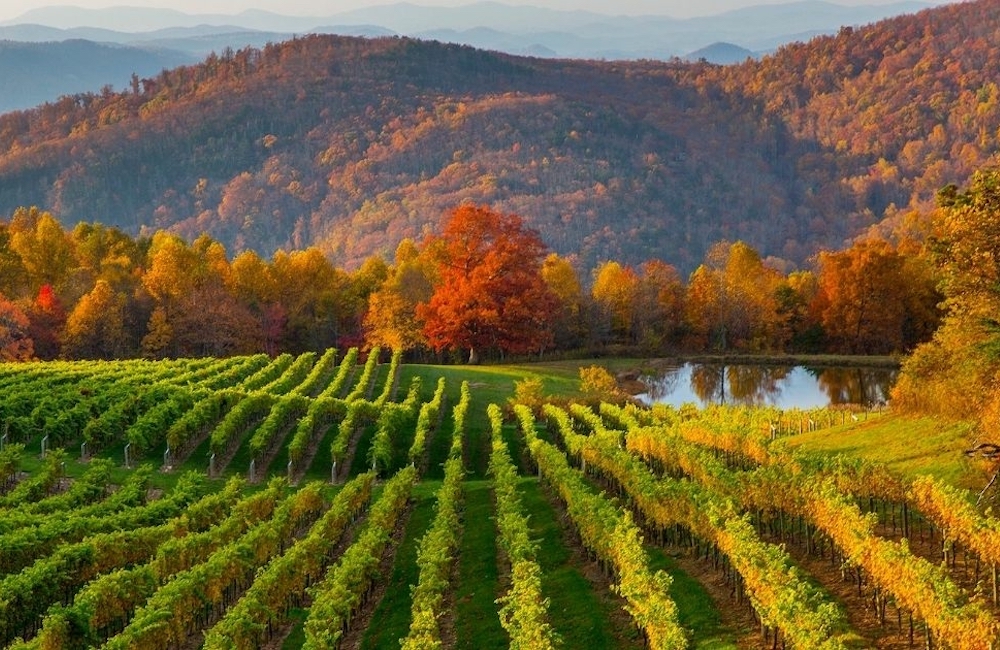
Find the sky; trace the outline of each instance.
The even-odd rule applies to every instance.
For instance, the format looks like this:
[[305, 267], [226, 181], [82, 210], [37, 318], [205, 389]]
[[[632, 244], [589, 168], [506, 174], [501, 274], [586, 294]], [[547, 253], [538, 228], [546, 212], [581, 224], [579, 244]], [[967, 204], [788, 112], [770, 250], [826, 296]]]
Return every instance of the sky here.
[[[210, 13], [233, 14], [249, 9], [260, 9], [288, 15], [326, 16], [361, 7], [392, 4], [395, 0], [91, 0], [3, 0], [0, 6], [0, 21], [11, 20], [34, 8], [58, 5], [70, 5], [88, 8], [104, 8], [125, 5], [139, 7], [166, 7], [187, 13]], [[784, 4], [791, 0], [668, 0], [618, 0], [610, 4], [606, 0], [499, 0], [512, 5], [526, 4], [564, 10], [582, 9], [607, 14], [661, 14], [680, 18], [716, 14], [742, 7], [766, 4]], [[414, 4], [445, 6], [469, 4], [469, 0], [407, 0]], [[891, 4], [896, 0], [830, 0], [840, 5], [868, 5]], [[931, 4], [943, 4], [956, 0], [925, 0]]]

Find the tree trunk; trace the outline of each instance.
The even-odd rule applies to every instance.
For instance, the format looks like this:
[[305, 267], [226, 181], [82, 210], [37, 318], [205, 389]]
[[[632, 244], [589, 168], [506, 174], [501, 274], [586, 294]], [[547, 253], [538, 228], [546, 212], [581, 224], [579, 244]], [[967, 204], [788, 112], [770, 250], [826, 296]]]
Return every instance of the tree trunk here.
[[480, 361], [479, 356], [475, 348], [470, 348], [470, 351], [468, 361], [468, 365], [478, 365]]

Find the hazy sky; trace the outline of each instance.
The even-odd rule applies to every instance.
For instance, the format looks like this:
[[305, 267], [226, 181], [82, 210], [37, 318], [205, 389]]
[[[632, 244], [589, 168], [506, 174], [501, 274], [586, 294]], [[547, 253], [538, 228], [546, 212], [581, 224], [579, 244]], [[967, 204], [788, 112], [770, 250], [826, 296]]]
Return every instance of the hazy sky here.
[[[365, 6], [391, 4], [393, 0], [8, 0], [0, 2], [0, 21], [12, 19], [31, 9], [44, 6], [69, 5], [91, 8], [103, 8], [116, 6], [167, 7], [188, 13], [237, 13], [250, 8], [267, 10], [289, 15], [324, 16]], [[605, 0], [500, 0], [509, 4], [527, 4], [565, 10], [582, 9], [609, 14], [662, 14], [678, 17], [714, 14], [746, 6], [766, 4], [784, 4], [790, 0], [618, 0], [610, 4]], [[414, 4], [449, 6], [469, 4], [469, 0], [408, 0]], [[890, 4], [895, 0], [831, 0], [840, 5], [867, 5]], [[944, 4], [955, 0], [928, 0], [932, 4]]]

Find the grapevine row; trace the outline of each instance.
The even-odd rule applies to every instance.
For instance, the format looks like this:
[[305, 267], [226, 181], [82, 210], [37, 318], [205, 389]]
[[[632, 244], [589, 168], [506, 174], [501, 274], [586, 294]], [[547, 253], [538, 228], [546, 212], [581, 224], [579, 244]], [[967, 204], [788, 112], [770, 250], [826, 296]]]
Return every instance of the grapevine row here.
[[675, 429], [684, 440], [747, 458], [762, 466], [779, 466], [795, 472], [802, 472], [832, 482], [838, 491], [856, 498], [880, 499], [904, 505], [904, 532], [908, 527], [906, 507], [914, 508], [944, 532], [945, 538], [955, 540], [971, 550], [992, 569], [992, 598], [995, 603], [999, 601], [997, 571], [1000, 561], [1000, 525], [995, 518], [982, 516], [972, 505], [967, 494], [929, 477], [921, 477], [909, 482], [892, 473], [883, 465], [860, 459], [848, 459], [842, 456], [829, 457], [790, 451], [774, 444], [759, 421], [740, 426], [737, 417], [748, 417], [739, 411], [721, 411], [714, 417], [701, 417], [691, 422], [681, 422]]
[[340, 363], [336, 374], [331, 382], [316, 396], [320, 399], [327, 398], [335, 398], [339, 395], [349, 376], [357, 362], [359, 351], [357, 347], [351, 347]]
[[337, 647], [341, 638], [350, 625], [352, 615], [363, 603], [369, 594], [378, 575], [377, 569], [384, 550], [391, 541], [391, 534], [407, 504], [417, 476], [416, 469], [408, 465], [386, 483], [378, 500], [371, 508], [367, 522], [356, 540], [345, 552], [337, 564], [330, 569], [323, 581], [313, 586], [309, 591], [313, 599], [305, 625], [305, 650], [316, 650]]
[[347, 396], [346, 401], [351, 402], [363, 399], [367, 395], [375, 374], [375, 370], [377, 366], [380, 352], [380, 348], [376, 346], [369, 351], [367, 359], [360, 376], [356, 381], [355, 386], [351, 393]]
[[645, 518], [662, 530], [681, 525], [722, 552], [739, 575], [762, 625], [780, 631], [796, 648], [837, 649], [847, 648], [837, 629], [848, 627], [836, 606], [825, 599], [802, 578], [782, 548], [761, 541], [749, 520], [740, 515], [732, 502], [688, 481], [667, 480], [659, 483], [648, 468], [632, 455], [620, 449], [615, 435], [602, 430], [600, 421], [588, 418], [578, 406], [573, 413], [597, 427], [596, 434], [585, 436], [574, 432], [568, 415], [557, 407], [545, 405], [545, 416], [556, 425], [570, 453], [581, 458], [585, 465], [601, 472], [622, 488]]
[[499, 541], [510, 565], [510, 589], [497, 600], [501, 623], [511, 639], [511, 648], [520, 649], [550, 650], [558, 646], [560, 640], [548, 621], [548, 600], [542, 596], [542, 571], [536, 560], [537, 544], [531, 540], [527, 518], [523, 512], [517, 491], [518, 475], [502, 437], [502, 412], [496, 404], [489, 404], [488, 412], [492, 433], [492, 449], [489, 466], [496, 498], [496, 520], [500, 535]]
[[[183, 517], [177, 516], [165, 522], [91, 535], [78, 542], [64, 544], [20, 572], [8, 575], [0, 581], [0, 641], [7, 642], [16, 634], [35, 622], [50, 604], [57, 602], [99, 574], [147, 559], [152, 556], [160, 545], [174, 536], [211, 525], [225, 514], [237, 500], [240, 486], [230, 486], [224, 490], [202, 497], [200, 501], [187, 507]], [[188, 495], [181, 495], [182, 504]]]
[[[244, 498], [233, 506], [229, 515], [216, 525], [201, 532], [192, 532], [171, 538], [159, 546], [152, 560], [144, 564], [103, 574], [76, 593], [70, 606], [57, 609], [46, 616], [42, 630], [29, 647], [56, 647], [71, 648], [93, 646], [105, 642], [112, 627], [123, 628], [139, 606], [174, 575], [183, 572], [204, 561], [218, 548], [237, 539], [251, 527], [271, 517], [284, 489], [284, 484], [276, 479], [265, 490]], [[242, 479], [234, 478], [226, 486], [242, 487]]]
[[666, 430], [645, 428], [628, 431], [627, 443], [630, 450], [694, 476], [748, 507], [763, 509], [776, 509], [807, 518], [837, 546], [851, 563], [864, 571], [878, 589], [892, 595], [897, 604], [922, 619], [938, 639], [954, 648], [984, 648], [995, 642], [1000, 629], [1000, 623], [976, 600], [970, 601], [941, 568], [913, 555], [904, 543], [892, 542], [879, 537], [874, 532], [874, 521], [867, 517], [830, 482], [794, 474], [776, 466], [764, 467], [737, 477], [709, 455], [692, 448], [682, 439]]
[[303, 382], [309, 374], [316, 360], [316, 352], [305, 352], [297, 356], [293, 362], [286, 368], [284, 372], [269, 383], [255, 390], [273, 395], [284, 395], [291, 392]]
[[437, 503], [435, 516], [430, 528], [420, 540], [417, 556], [419, 576], [417, 585], [412, 589], [411, 622], [407, 636], [401, 642], [403, 650], [420, 650], [443, 647], [438, 621], [444, 613], [444, 597], [460, 534], [460, 513], [464, 472], [461, 453], [463, 432], [457, 428], [453, 431], [453, 441], [449, 458], [445, 463], [443, 483], [437, 494]]
[[428, 436], [436, 425], [443, 402], [446, 383], [444, 377], [440, 377], [432, 399], [421, 406], [414, 432], [414, 438], [408, 453], [408, 457], [411, 463], [415, 464], [423, 457]]
[[314, 483], [306, 486], [287, 498], [276, 511], [273, 518], [254, 527], [246, 535], [214, 552], [206, 561], [176, 575], [149, 598], [122, 633], [112, 638], [104, 647], [111, 649], [139, 648], [164, 650], [180, 645], [197, 630], [198, 622], [206, 608], [213, 614], [221, 613], [238, 594], [250, 585], [258, 569], [284, 550], [289, 540], [303, 526], [312, 522], [323, 508], [320, 486]]
[[555, 487], [586, 547], [596, 554], [603, 564], [612, 567], [619, 580], [616, 590], [626, 601], [626, 609], [643, 632], [652, 648], [684, 648], [687, 644], [685, 632], [678, 622], [676, 605], [669, 596], [670, 577], [662, 571], [650, 572], [639, 530], [628, 511], [622, 512], [602, 496], [593, 494], [586, 485], [580, 473], [570, 467], [564, 454], [556, 448], [537, 437], [533, 417], [529, 408], [519, 404], [515, 408], [531, 454], [541, 474]]
[[[25, 502], [13, 507], [0, 511], [0, 533], [5, 533], [20, 528], [39, 524], [43, 522], [44, 518], [55, 513], [61, 513], [95, 504], [108, 495], [108, 490], [113, 462], [106, 459], [97, 459], [91, 463], [84, 475], [74, 481], [67, 491], [32, 502]], [[61, 461], [58, 467], [52, 467], [55, 472], [61, 472]], [[54, 454], [56, 460], [59, 455]]]
[[[51, 553], [57, 545], [74, 542], [93, 534], [153, 525], [158, 524], [178, 514], [190, 503], [202, 495], [205, 489], [204, 482], [189, 474], [165, 497], [147, 504], [105, 514], [91, 514], [67, 517], [59, 513], [48, 518], [41, 524], [17, 529], [0, 535], [0, 573], [5, 574], [17, 571], [28, 566], [39, 558]], [[108, 500], [107, 507], [114, 508], [118, 503]]]
[[300, 604], [308, 586], [321, 575], [337, 543], [368, 502], [371, 496], [374, 474], [369, 473], [360, 475], [348, 483], [339, 491], [329, 509], [313, 526], [307, 536], [295, 543], [287, 552], [271, 561], [255, 578], [253, 583], [243, 596], [205, 636], [205, 649], [260, 648], [268, 639], [268, 630], [283, 623], [291, 606]]
[[294, 388], [292, 392], [307, 397], [314, 397], [316, 393], [325, 388], [327, 381], [336, 368], [335, 364], [336, 360], [337, 350], [332, 348], [326, 350], [322, 356], [317, 360], [308, 374], [299, 385]]

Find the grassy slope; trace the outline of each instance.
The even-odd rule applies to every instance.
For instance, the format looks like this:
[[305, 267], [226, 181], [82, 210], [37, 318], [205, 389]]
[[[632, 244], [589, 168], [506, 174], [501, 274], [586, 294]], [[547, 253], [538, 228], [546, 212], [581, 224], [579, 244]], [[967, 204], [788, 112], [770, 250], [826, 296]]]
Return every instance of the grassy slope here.
[[788, 440], [789, 444], [814, 452], [846, 454], [884, 463], [896, 472], [911, 477], [921, 474], [929, 474], [960, 487], [981, 489], [983, 484], [984, 467], [968, 459], [963, 453], [973, 443], [971, 425], [963, 423], [946, 423], [930, 418], [921, 418], [896, 415], [886, 415], [827, 429], [792, 436]]

